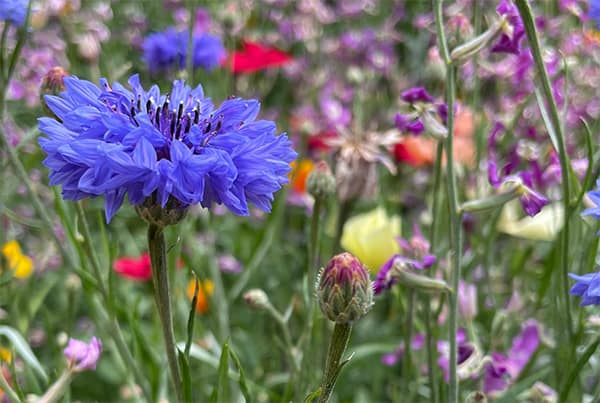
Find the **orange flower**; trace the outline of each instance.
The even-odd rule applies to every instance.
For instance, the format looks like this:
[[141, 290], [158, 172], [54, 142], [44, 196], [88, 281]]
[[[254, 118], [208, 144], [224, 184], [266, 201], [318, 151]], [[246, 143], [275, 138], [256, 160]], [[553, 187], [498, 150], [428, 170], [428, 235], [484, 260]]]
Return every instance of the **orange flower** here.
[[[199, 286], [198, 291], [196, 305], [196, 311], [200, 314], [204, 314], [208, 312], [209, 306], [208, 300], [210, 299], [205, 295], [205, 291], [209, 298], [212, 295], [214, 290], [214, 286], [213, 282], [209, 280], [202, 281], [198, 281]], [[188, 282], [187, 289], [187, 295], [190, 301], [194, 298], [195, 286], [196, 280], [193, 279]]]
[[294, 161], [290, 164], [292, 169], [289, 175], [292, 188], [294, 192], [301, 193], [306, 193], [306, 181], [308, 176], [312, 170], [314, 165], [313, 160], [303, 159], [298, 161]]

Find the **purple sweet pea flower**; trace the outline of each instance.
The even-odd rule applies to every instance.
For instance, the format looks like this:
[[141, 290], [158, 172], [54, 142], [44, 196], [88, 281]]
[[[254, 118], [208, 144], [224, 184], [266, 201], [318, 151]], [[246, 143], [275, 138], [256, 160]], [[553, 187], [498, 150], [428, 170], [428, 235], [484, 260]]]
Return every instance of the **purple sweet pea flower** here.
[[[457, 338], [457, 365], [459, 366], [464, 363], [470, 358], [474, 356], [477, 352], [476, 348], [472, 343], [468, 342], [465, 330], [461, 328], [457, 330], [456, 340]], [[437, 342], [437, 349], [439, 354], [438, 363], [444, 374], [444, 380], [449, 383], [450, 344], [447, 340], [442, 340]], [[468, 374], [464, 374], [460, 377], [476, 376], [476, 373], [470, 373]]]
[[402, 92], [401, 97], [405, 102], [411, 103], [422, 102], [429, 103], [433, 103], [435, 100], [425, 89], [424, 87], [414, 87]]
[[395, 118], [395, 124], [398, 129], [403, 132], [407, 132], [416, 135], [422, 134], [425, 129], [424, 125], [420, 118], [415, 118], [411, 120], [411, 118], [405, 115], [398, 113]]
[[[385, 354], [381, 357], [381, 361], [383, 365], [389, 366], [393, 366], [403, 357], [405, 349], [404, 344], [405, 343], [401, 343], [394, 352]], [[417, 333], [413, 335], [410, 346], [411, 350], [419, 350], [423, 347], [425, 340], [425, 335], [421, 333]]]
[[498, 14], [505, 17], [507, 21], [507, 27], [501, 35], [497, 42], [492, 47], [491, 52], [519, 54], [520, 52], [520, 43], [525, 34], [524, 26], [516, 6], [507, 0], [502, 0], [496, 9]]
[[229, 273], [237, 274], [242, 272], [242, 264], [232, 255], [225, 254], [217, 256], [217, 264], [219, 268], [222, 272]]
[[461, 280], [459, 281], [458, 294], [458, 308], [460, 316], [466, 320], [471, 321], [477, 314], [477, 287], [473, 284], [467, 283]]
[[593, 305], [600, 305], [600, 272], [593, 273], [590, 273], [580, 276], [569, 272], [569, 276], [577, 281], [570, 290], [570, 294], [582, 297], [580, 305], [582, 306]]
[[433, 255], [429, 253], [430, 245], [429, 241], [425, 239], [417, 225], [413, 225], [413, 237], [409, 240], [401, 238], [396, 238], [402, 250], [402, 254], [397, 254], [393, 256], [385, 262], [379, 271], [376, 279], [374, 282], [374, 290], [376, 295], [390, 288], [395, 284], [397, 280], [392, 274], [392, 269], [396, 264], [411, 270], [422, 270], [430, 267], [436, 262], [437, 258]]
[[528, 363], [540, 344], [540, 333], [538, 323], [534, 320], [530, 320], [524, 326], [521, 332], [513, 341], [512, 346], [507, 355], [496, 352], [492, 353], [492, 363], [487, 366], [484, 378], [484, 392], [487, 394], [499, 393], [508, 387], [510, 383], [517, 379], [523, 369]]
[[98, 338], [92, 337], [89, 344], [76, 339], [70, 338], [67, 346], [64, 350], [64, 354], [66, 358], [70, 369], [75, 372], [79, 372], [87, 370], [95, 370], [98, 359], [102, 350], [102, 343]]
[[535, 164], [529, 163], [532, 167], [533, 173], [526, 170], [521, 171], [517, 174], [510, 175], [518, 166], [520, 162], [520, 158], [516, 147], [513, 147], [508, 154], [508, 161], [502, 169], [503, 179], [498, 169], [498, 162], [497, 147], [498, 137], [504, 132], [505, 128], [503, 124], [496, 121], [489, 134], [488, 143], [489, 154], [488, 167], [488, 181], [494, 188], [499, 189], [506, 184], [512, 183], [513, 185], [517, 184], [520, 197], [520, 202], [525, 213], [532, 217], [539, 213], [543, 207], [550, 202], [547, 198], [533, 189], [534, 178], [541, 178], [541, 169], [536, 160]]

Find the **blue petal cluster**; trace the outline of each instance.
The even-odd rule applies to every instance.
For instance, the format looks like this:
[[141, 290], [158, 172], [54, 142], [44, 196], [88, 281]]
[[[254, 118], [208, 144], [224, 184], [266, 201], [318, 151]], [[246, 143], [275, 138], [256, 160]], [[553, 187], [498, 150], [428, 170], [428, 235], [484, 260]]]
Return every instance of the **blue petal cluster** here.
[[582, 306], [591, 305], [600, 305], [600, 271], [595, 273], [589, 273], [581, 276], [569, 273], [569, 276], [578, 282], [570, 289], [570, 294], [582, 297], [580, 305]]
[[24, 24], [27, 12], [28, 0], [0, 0], [0, 20], [9, 21], [15, 25], [20, 27]]
[[73, 200], [104, 195], [106, 219], [110, 220], [122, 204], [126, 193], [131, 205], [139, 205], [148, 198], [164, 207], [171, 198], [182, 208], [196, 204], [208, 207], [214, 202], [224, 204], [237, 215], [248, 215], [248, 202], [265, 211], [270, 211], [274, 193], [286, 183], [290, 165], [297, 155], [286, 135], [277, 135], [274, 121], [256, 120], [260, 106], [257, 100], [228, 99], [216, 110], [210, 99], [205, 97], [201, 86], [192, 89], [182, 81], [175, 81], [170, 94], [162, 94], [156, 84], [146, 91], [140, 84], [138, 75], [129, 78], [130, 90], [118, 83], [111, 86], [103, 78], [100, 88], [91, 82], [72, 77], [65, 77], [65, 91], [59, 96], [46, 96], [44, 100], [59, 120], [39, 118], [39, 129], [48, 137], [41, 137], [39, 141], [42, 148], [47, 154], [44, 164], [50, 169], [50, 185], [62, 185], [63, 198]]
[[[181, 69], [185, 68], [187, 51], [188, 37], [188, 33], [184, 31], [177, 32], [174, 28], [170, 28], [162, 32], [150, 34], [144, 41], [143, 45], [144, 57], [150, 71], [155, 72], [166, 70], [170, 68], [177, 67]], [[221, 41], [218, 37], [205, 33], [193, 35], [192, 52], [192, 63], [194, 68], [202, 68], [209, 71], [219, 66], [226, 54], [225, 50]]]
[[597, 29], [600, 29], [600, 0], [590, 0], [589, 7], [588, 17], [596, 24]]

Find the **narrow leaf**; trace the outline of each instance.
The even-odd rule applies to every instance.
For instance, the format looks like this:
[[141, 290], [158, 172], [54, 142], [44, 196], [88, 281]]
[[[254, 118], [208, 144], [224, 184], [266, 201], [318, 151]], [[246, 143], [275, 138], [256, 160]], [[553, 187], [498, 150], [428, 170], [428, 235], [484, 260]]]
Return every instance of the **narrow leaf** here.
[[211, 403], [216, 403], [222, 401], [228, 401], [227, 397], [228, 381], [228, 360], [229, 352], [228, 341], [225, 341], [223, 345], [219, 364], [217, 384], [215, 386], [212, 393], [210, 400]]
[[239, 359], [232, 349], [229, 350], [232, 359], [235, 365], [239, 371], [239, 380], [238, 382], [242, 393], [247, 403], [252, 403], [252, 398], [250, 394], [248, 386], [245, 378], [244, 371], [242, 367]]
[[16, 330], [8, 326], [0, 326], [0, 334], [8, 338], [21, 358], [47, 383], [48, 381], [48, 377], [45, 371], [25, 340]]

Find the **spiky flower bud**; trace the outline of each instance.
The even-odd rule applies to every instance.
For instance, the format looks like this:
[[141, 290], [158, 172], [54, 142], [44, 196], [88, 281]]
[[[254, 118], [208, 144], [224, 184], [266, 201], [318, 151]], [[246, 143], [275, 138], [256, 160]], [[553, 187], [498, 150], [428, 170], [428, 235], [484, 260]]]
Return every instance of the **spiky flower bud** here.
[[321, 310], [327, 318], [339, 324], [345, 324], [353, 322], [366, 314], [371, 308], [373, 304], [373, 286], [366, 269], [358, 259], [349, 253], [342, 253], [331, 258], [326, 267], [322, 269], [317, 280], [317, 296]]
[[243, 298], [246, 304], [250, 307], [254, 309], [260, 310], [264, 309], [268, 307], [270, 303], [269, 299], [266, 293], [261, 289], [252, 289], [243, 294]]
[[335, 193], [336, 189], [336, 184], [335, 179], [328, 165], [325, 161], [319, 161], [307, 178], [306, 186], [307, 192], [316, 199], [323, 199]]
[[186, 216], [188, 209], [183, 204], [173, 197], [169, 198], [165, 206], [161, 206], [161, 204], [157, 202], [153, 196], [149, 196], [139, 205], [135, 206], [136, 211], [140, 217], [146, 221], [147, 223], [156, 225], [161, 228], [179, 223]]
[[64, 77], [68, 76], [68, 73], [61, 67], [52, 67], [46, 74], [43, 78], [40, 89], [40, 103], [43, 109], [46, 116], [57, 118], [54, 114], [48, 107], [44, 99], [44, 95], [58, 95], [65, 90]]

